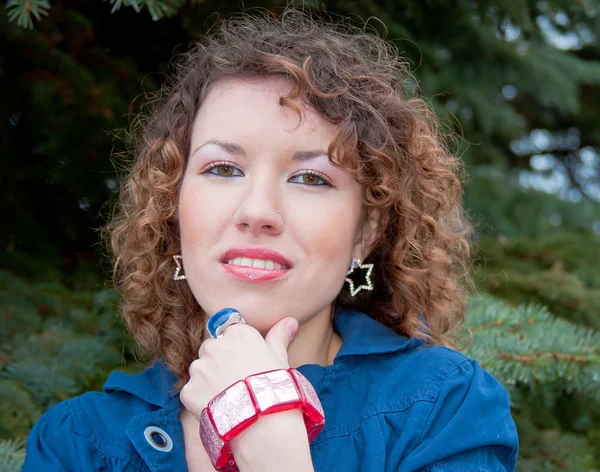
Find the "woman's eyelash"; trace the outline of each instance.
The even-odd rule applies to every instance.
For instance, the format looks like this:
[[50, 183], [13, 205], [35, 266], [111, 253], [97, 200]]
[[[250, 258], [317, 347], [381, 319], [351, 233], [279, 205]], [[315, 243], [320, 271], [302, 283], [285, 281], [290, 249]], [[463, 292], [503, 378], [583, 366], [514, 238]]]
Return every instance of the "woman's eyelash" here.
[[[243, 171], [234, 163], [229, 161], [216, 161], [211, 163], [206, 166], [201, 170], [200, 174], [210, 173], [222, 177], [226, 177], [235, 176], [234, 174], [236, 171], [243, 175]], [[233, 173], [220, 174], [216, 172], [210, 172], [219, 168], [223, 168], [230, 169]]]
[[312, 170], [308, 170], [298, 174], [297, 174], [290, 178], [290, 180], [300, 177], [306, 177], [319, 179], [323, 182], [321, 183], [312, 184], [304, 182], [296, 182], [303, 185], [310, 186], [324, 186], [333, 187], [332, 183], [327, 179], [323, 173], [316, 171]]
[[[223, 178], [244, 176], [242, 169], [232, 162], [228, 161], [215, 161], [204, 167], [200, 172], [200, 174], [211, 174]], [[292, 182], [307, 186], [322, 186], [333, 187], [332, 183], [328, 180], [323, 173], [313, 170], [306, 170], [291, 177], [288, 181], [294, 181], [294, 179], [303, 178], [316, 179], [317, 182], [298, 181]], [[224, 172], [219, 172], [220, 170]]]

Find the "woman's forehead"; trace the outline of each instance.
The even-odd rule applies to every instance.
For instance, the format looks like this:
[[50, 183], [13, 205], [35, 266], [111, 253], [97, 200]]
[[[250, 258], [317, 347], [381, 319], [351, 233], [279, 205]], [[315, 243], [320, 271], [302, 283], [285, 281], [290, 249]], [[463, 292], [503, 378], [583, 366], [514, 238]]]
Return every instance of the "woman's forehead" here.
[[299, 101], [300, 113], [290, 107], [281, 104], [281, 98], [288, 96], [293, 85], [289, 79], [277, 77], [258, 77], [256, 78], [233, 78], [221, 80], [212, 87], [203, 101], [196, 117], [192, 134], [192, 148], [212, 139], [231, 141], [252, 139], [264, 142], [279, 141], [281, 146], [289, 145], [296, 147], [304, 142], [311, 147], [317, 146], [327, 149], [337, 132], [337, 127], [328, 121], [309, 104], [303, 101]]

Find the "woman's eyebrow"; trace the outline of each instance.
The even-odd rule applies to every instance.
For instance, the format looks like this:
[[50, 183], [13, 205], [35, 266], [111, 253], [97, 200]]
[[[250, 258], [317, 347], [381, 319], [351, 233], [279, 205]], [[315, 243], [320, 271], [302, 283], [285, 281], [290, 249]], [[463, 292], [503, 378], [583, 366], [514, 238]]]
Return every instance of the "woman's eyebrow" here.
[[194, 149], [192, 153], [192, 157], [196, 153], [202, 148], [208, 145], [215, 145], [219, 147], [226, 152], [230, 154], [245, 156], [246, 154], [244, 150], [240, 145], [230, 142], [212, 139], [199, 146]]
[[[242, 146], [231, 142], [224, 141], [212, 139], [195, 148], [191, 155], [193, 155], [202, 148], [208, 145], [215, 145], [219, 147], [224, 151], [230, 154], [245, 156], [247, 156]], [[292, 158], [295, 161], [299, 161], [301, 162], [310, 160], [322, 156], [328, 156], [328, 152], [324, 150], [309, 150], [305, 151], [297, 151], [293, 153]]]
[[321, 150], [311, 150], [307, 151], [297, 151], [293, 153], [292, 159], [296, 161], [302, 161], [300, 162], [306, 161], [322, 156], [328, 156], [327, 151]]

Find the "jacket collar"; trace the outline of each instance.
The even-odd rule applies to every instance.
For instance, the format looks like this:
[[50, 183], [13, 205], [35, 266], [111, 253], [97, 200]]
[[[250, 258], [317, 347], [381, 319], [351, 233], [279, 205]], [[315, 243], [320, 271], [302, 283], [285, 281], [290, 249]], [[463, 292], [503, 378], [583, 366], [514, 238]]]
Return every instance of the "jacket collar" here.
[[[393, 353], [422, 345], [424, 340], [417, 338], [408, 338], [399, 335], [389, 328], [379, 323], [364, 313], [341, 310], [335, 312], [334, 323], [334, 328], [341, 337], [343, 342], [335, 360], [357, 356]], [[179, 394], [172, 389], [178, 378], [159, 360], [139, 374], [131, 375], [121, 372], [112, 372], [103, 387], [104, 392], [117, 391], [124, 391], [141, 399], [150, 404], [163, 408]]]
[[425, 341], [419, 338], [409, 338], [399, 335], [391, 329], [381, 324], [362, 312], [358, 312], [339, 310], [335, 313], [334, 322], [334, 327], [342, 339], [343, 342], [335, 360], [346, 357], [370, 355], [375, 354], [387, 354], [409, 349], [423, 344]]
[[163, 408], [175, 397], [178, 397], [179, 393], [174, 391], [173, 388], [178, 379], [173, 372], [166, 367], [161, 360], [157, 360], [148, 368], [138, 374], [132, 375], [122, 372], [112, 372], [108, 377], [103, 387], [104, 392], [119, 391], [123, 391], [135, 396], [150, 404]]

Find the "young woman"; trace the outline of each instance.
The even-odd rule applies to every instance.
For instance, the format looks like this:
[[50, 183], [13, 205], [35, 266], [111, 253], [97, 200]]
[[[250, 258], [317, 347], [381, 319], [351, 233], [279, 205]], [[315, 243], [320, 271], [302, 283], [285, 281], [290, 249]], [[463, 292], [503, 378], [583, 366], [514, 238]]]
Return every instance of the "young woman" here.
[[110, 226], [117, 285], [123, 297], [122, 314], [125, 325], [155, 361], [139, 375], [111, 374], [102, 393], [89, 393], [56, 405], [39, 420], [28, 439], [25, 471], [212, 471], [445, 471], [514, 471], [519, 443], [505, 389], [475, 362], [454, 350], [454, 333], [464, 316], [468, 283], [470, 226], [461, 205], [460, 162], [446, 150], [432, 114], [419, 98], [410, 98], [405, 86], [410, 77], [390, 45], [374, 36], [316, 21], [301, 13], [290, 11], [279, 17], [235, 16], [189, 51], [146, 119], [139, 121], [135, 162], [123, 185], [118, 213]]

